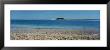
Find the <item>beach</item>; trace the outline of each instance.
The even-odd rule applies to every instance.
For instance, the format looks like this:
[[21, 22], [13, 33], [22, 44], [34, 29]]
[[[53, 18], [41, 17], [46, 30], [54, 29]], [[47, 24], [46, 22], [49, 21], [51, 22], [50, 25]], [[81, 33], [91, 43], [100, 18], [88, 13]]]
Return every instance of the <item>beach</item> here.
[[100, 33], [95, 31], [96, 30], [75, 30], [61, 29], [32, 29], [24, 28], [26, 29], [21, 28], [18, 28], [11, 30], [10, 36], [11, 40], [100, 40]]
[[11, 40], [100, 40], [100, 11], [98, 10], [11, 10], [10, 14], [11, 18], [10, 27], [10, 34]]

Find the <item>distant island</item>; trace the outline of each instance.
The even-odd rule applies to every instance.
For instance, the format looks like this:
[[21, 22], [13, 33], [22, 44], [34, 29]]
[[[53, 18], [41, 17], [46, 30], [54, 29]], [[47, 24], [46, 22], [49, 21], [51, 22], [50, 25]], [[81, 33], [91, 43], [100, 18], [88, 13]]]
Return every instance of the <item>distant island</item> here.
[[64, 18], [56, 18], [56, 20], [64, 20]]

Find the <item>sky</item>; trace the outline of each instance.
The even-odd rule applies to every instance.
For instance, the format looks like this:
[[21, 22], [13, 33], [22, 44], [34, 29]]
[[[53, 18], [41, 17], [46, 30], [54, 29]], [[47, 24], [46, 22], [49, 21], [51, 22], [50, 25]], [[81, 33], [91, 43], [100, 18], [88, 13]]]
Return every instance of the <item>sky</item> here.
[[12, 20], [49, 20], [59, 18], [59, 17], [67, 19], [100, 19], [100, 10], [11, 10], [10, 15]]

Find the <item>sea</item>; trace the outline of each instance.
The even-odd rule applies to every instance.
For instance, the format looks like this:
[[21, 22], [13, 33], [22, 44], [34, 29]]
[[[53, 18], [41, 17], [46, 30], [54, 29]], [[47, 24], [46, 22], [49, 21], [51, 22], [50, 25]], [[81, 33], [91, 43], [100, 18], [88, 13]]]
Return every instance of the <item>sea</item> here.
[[12, 29], [17, 28], [31, 28], [34, 29], [32, 28], [37, 29], [67, 29], [80, 30], [94, 30], [99, 31], [100, 29], [100, 20], [98, 19], [84, 19], [80, 20], [11, 20], [11, 27]]

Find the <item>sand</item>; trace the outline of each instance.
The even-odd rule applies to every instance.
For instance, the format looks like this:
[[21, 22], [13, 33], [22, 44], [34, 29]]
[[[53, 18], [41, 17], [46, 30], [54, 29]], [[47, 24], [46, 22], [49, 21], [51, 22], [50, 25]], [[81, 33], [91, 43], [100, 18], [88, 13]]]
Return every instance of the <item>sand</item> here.
[[100, 33], [93, 30], [85, 30], [87, 31], [81, 30], [73, 30], [59, 29], [13, 29], [15, 30], [11, 30], [11, 35], [10, 33], [11, 40], [100, 40], [100, 34], [99, 36]]

